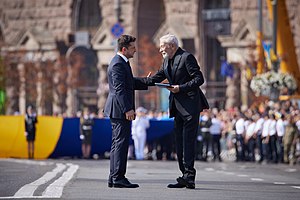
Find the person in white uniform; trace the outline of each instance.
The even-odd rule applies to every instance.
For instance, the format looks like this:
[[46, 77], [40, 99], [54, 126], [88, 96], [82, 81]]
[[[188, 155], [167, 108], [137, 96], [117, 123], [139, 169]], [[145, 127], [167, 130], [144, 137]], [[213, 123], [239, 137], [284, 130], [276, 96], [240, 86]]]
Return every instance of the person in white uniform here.
[[144, 150], [146, 142], [146, 138], [147, 134], [146, 130], [150, 127], [150, 123], [148, 117], [147, 119], [146, 114], [147, 110], [145, 108], [141, 107], [140, 107], [136, 109], [136, 119], [132, 121], [132, 138], [134, 142], [135, 154], [136, 159], [139, 160], [143, 160], [144, 158]]
[[278, 156], [276, 142], [277, 144], [277, 138], [276, 125], [276, 121], [275, 116], [274, 114], [270, 114], [270, 116], [269, 116], [271, 121], [269, 127], [269, 153], [269, 157], [268, 161], [270, 162], [277, 163], [278, 161]]
[[247, 148], [247, 160], [254, 162], [255, 160], [255, 140], [254, 136], [255, 132], [255, 128], [256, 124], [254, 120], [255, 118], [256, 120], [257, 116], [252, 117], [254, 118], [249, 118], [249, 123], [246, 129], [245, 141]]
[[262, 140], [264, 156], [263, 156], [264, 158], [269, 159], [269, 135], [271, 120], [269, 118], [268, 114], [265, 114], [264, 116], [264, 120], [262, 132]]
[[278, 162], [283, 163], [283, 153], [284, 149], [283, 140], [285, 130], [285, 126], [286, 122], [285, 121], [284, 116], [282, 113], [279, 119], [278, 119], [276, 124], [277, 138], [277, 144], [278, 158]]
[[245, 161], [245, 151], [244, 147], [245, 147], [244, 143], [245, 133], [245, 121], [242, 115], [240, 114], [239, 113], [237, 122], [235, 123], [236, 137], [236, 141], [235, 145], [236, 151], [236, 161]]
[[260, 114], [257, 115], [259, 115], [259, 119], [256, 120], [255, 131], [255, 135], [258, 151], [259, 149], [260, 160], [259, 158], [259, 163], [261, 163], [264, 159], [264, 155], [262, 141], [262, 133], [264, 121], [264, 117]]

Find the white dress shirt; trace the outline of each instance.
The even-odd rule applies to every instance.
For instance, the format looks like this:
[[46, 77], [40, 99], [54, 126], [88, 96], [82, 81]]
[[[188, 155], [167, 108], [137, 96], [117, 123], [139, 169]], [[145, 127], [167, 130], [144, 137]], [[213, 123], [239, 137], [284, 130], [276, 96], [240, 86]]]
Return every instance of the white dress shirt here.
[[271, 121], [269, 118], [268, 120], [264, 121], [263, 126], [262, 133], [262, 137], [267, 137], [269, 134], [269, 128]]
[[238, 120], [235, 125], [236, 130], [236, 134], [239, 135], [246, 133], [245, 132], [245, 127], [244, 122], [245, 122], [243, 118], [242, 118], [238, 119]]
[[128, 62], [128, 58], [119, 52], [117, 52], [118, 55], [122, 57], [125, 61], [127, 63]]
[[277, 134], [279, 137], [283, 137], [284, 135], [285, 130], [284, 121], [282, 119], [278, 119], [276, 124], [276, 128]]
[[276, 135], [276, 120], [274, 119], [272, 119], [269, 126], [269, 135], [271, 136]]
[[258, 119], [256, 123], [255, 130], [255, 131], [259, 136], [261, 134], [263, 127], [264, 120], [262, 117]]

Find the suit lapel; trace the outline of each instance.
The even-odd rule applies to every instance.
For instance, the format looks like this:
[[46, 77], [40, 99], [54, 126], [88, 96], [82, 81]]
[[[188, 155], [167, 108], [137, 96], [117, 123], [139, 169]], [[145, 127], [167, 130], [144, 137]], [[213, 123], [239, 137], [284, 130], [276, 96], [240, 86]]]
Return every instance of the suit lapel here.
[[180, 59], [181, 61], [182, 54], [179, 54], [175, 56], [174, 62], [172, 68], [172, 77], [175, 82], [175, 75], [179, 65]]
[[130, 76], [133, 78], [133, 75], [129, 60], [127, 62], [119, 55], [118, 54], [119, 58], [119, 61], [125, 66], [126, 70], [127, 71], [128, 71]]
[[164, 59], [163, 63], [164, 61], [163, 66], [164, 72], [166, 76], [170, 83], [171, 83], [170, 79], [171, 81], [171, 77], [168, 71], [168, 59]]

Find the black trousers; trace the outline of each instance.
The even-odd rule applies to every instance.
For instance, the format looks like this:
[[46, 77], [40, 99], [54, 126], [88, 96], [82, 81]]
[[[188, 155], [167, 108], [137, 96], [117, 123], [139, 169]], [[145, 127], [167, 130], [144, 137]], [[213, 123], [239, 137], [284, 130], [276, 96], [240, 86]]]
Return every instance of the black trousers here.
[[236, 151], [236, 161], [244, 161], [245, 159], [245, 148], [244, 139], [243, 135], [239, 134], [236, 134], [236, 141], [235, 145]]
[[283, 163], [284, 159], [283, 161], [284, 155], [283, 157], [284, 153], [284, 149], [283, 140], [283, 136], [278, 136], [277, 141], [277, 146], [278, 158], [278, 162]]
[[277, 163], [278, 161], [278, 156], [277, 149], [276, 145], [277, 141], [276, 135], [273, 135], [269, 137], [268, 150], [268, 161], [273, 161], [271, 162]]
[[221, 149], [220, 144], [221, 134], [215, 135], [212, 134], [212, 140], [211, 144], [213, 155], [214, 156], [213, 159], [216, 160], [214, 159], [218, 158], [220, 159]]
[[131, 121], [129, 121], [125, 119], [110, 119], [112, 127], [112, 142], [110, 156], [110, 169], [109, 182], [112, 183], [113, 181], [117, 181], [125, 178], [126, 171], [127, 165], [127, 159], [129, 143], [129, 140], [131, 132]]
[[197, 114], [187, 117], [182, 116], [178, 111], [175, 116], [174, 124], [175, 130], [174, 128], [176, 143], [176, 151], [178, 160], [179, 168], [182, 173], [184, 177], [192, 181], [195, 181], [196, 171], [194, 167], [195, 155], [195, 147], [198, 128], [199, 116], [201, 114]]
[[264, 154], [262, 140], [261, 134], [259, 134], [258, 136], [257, 134], [256, 143], [258, 144], [256, 144], [259, 151], [260, 157], [260, 162], [264, 160]]

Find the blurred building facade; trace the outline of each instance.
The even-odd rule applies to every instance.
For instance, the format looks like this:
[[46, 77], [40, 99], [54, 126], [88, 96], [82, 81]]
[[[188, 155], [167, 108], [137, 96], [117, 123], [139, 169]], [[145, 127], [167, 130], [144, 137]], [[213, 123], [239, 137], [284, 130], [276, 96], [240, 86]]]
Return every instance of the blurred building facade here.
[[[245, 71], [250, 65], [255, 68], [257, 58], [255, 56], [257, 2], [252, 0], [114, 0], [1, 0], [0, 9], [0, 26], [1, 68], [5, 77], [0, 87], [5, 93], [6, 100], [5, 107], [6, 114], [11, 114], [17, 111], [24, 113], [26, 105], [32, 104], [36, 107], [39, 114], [65, 113], [69, 116], [75, 115], [76, 111], [88, 107], [94, 111], [102, 111], [108, 92], [106, 72], [109, 63], [116, 51], [116, 38], [121, 33], [137, 36], [137, 52], [131, 64], [135, 76], [144, 76], [151, 70], [153, 74], [160, 67], [161, 59], [158, 50], [158, 43], [161, 36], [167, 33], [175, 34], [179, 39], [180, 46], [194, 54], [199, 62], [207, 82], [202, 87], [212, 106], [229, 107], [251, 104], [249, 86]], [[153, 87], [147, 92], [137, 92], [136, 99], [138, 105], [153, 109], [160, 109], [163, 98], [159, 89]], [[287, 0], [290, 21], [292, 25], [298, 61], [300, 56], [299, 27], [299, 18], [296, 13], [300, 10], [296, 0]], [[233, 64], [235, 72], [233, 78], [226, 78], [220, 74], [222, 60], [226, 59]], [[229, 46], [225, 36], [231, 37], [235, 47]], [[267, 22], [267, 11], [264, 5], [264, 14]]]

